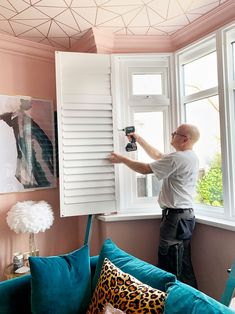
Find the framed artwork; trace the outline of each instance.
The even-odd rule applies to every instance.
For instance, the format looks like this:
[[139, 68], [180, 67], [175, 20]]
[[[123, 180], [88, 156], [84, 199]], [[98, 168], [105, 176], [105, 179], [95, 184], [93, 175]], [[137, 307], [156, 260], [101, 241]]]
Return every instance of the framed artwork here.
[[26, 191], [38, 189], [52, 188], [56, 187], [55, 150], [55, 137], [53, 102], [49, 100], [37, 99], [27, 96], [14, 96], [0, 95], [0, 193], [4, 193]]

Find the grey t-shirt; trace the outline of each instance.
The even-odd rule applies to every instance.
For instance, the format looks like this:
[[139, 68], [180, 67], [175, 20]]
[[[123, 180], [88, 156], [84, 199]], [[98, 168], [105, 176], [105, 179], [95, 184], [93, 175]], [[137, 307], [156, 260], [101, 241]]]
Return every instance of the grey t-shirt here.
[[162, 189], [161, 190], [158, 201], [161, 208], [188, 208], [192, 207], [193, 203], [193, 198], [195, 191], [196, 182], [198, 177], [199, 164], [198, 159], [196, 155], [193, 150], [187, 150], [185, 151], [179, 151], [165, 155], [164, 155], [162, 159], [150, 163], [150, 167], [155, 175], [159, 180], [163, 179]]

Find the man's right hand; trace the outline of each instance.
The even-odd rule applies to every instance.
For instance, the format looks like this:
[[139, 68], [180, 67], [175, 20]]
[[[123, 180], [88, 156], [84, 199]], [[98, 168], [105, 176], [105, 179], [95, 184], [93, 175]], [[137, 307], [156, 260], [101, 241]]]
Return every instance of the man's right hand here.
[[131, 133], [127, 135], [128, 140], [131, 142], [132, 138], [133, 137], [134, 137], [137, 143], [138, 143], [138, 142], [140, 138], [140, 136], [136, 133]]

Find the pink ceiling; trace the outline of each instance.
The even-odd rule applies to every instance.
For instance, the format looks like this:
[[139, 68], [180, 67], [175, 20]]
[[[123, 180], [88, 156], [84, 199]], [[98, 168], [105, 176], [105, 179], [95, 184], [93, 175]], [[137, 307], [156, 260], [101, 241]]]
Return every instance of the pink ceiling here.
[[207, 14], [212, 13], [220, 7], [224, 7], [229, 0], [0, 0], [0, 33], [60, 48], [70, 49], [77, 45], [80, 39], [89, 29], [93, 28], [98, 30], [113, 33], [115, 37], [156, 36], [163, 39], [166, 37], [173, 36], [183, 29], [201, 19]]

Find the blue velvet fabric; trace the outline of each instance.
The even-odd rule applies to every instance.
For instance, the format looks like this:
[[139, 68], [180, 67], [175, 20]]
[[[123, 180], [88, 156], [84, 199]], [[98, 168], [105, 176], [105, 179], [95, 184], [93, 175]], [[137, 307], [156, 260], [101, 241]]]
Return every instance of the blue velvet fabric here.
[[199, 291], [181, 282], [177, 281], [176, 283], [172, 283], [168, 284], [167, 293], [167, 297], [165, 303], [165, 307], [164, 314], [177, 314], [181, 313], [186, 314], [230, 314], [234, 314], [235, 312], [214, 299]]
[[165, 284], [171, 282], [175, 282], [176, 278], [173, 274], [169, 273], [158, 268], [131, 255], [117, 247], [112, 241], [111, 239], [107, 239], [104, 243], [101, 250], [92, 283], [92, 290], [94, 290], [97, 284], [101, 270], [104, 259], [106, 257], [119, 268], [124, 272], [128, 273], [138, 279], [142, 282], [162, 291], [165, 291]]
[[31, 288], [30, 281], [31, 275], [25, 275], [20, 277], [0, 282], [0, 314], [20, 314], [18, 313], [26, 314], [31, 314], [30, 293]]
[[85, 313], [91, 296], [91, 289], [90, 285], [91, 279], [90, 266], [89, 249], [87, 245], [79, 249], [66, 255], [46, 257], [30, 257], [29, 260], [31, 272], [31, 309], [34, 314], [72, 314]]

